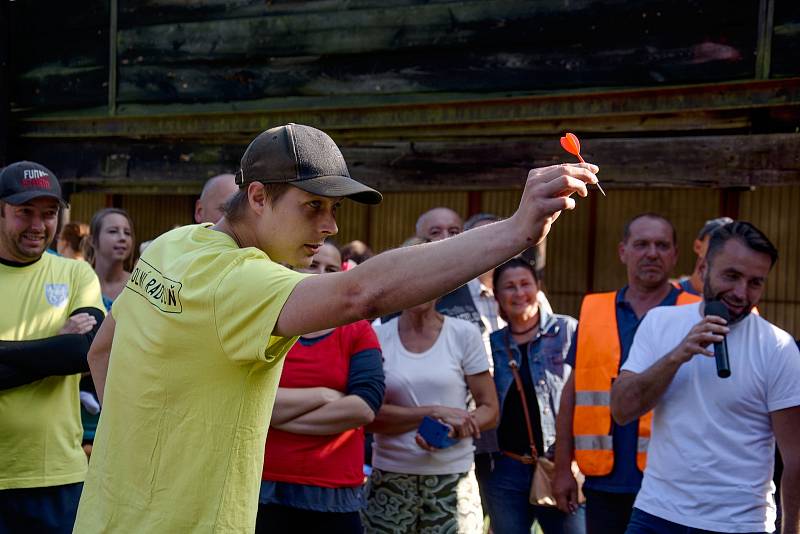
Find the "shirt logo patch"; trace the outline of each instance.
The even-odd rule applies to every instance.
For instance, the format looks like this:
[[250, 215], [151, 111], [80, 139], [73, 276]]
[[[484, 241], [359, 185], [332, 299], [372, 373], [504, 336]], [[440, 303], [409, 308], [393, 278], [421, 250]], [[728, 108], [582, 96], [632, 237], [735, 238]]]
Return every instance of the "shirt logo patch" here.
[[68, 284], [45, 284], [45, 295], [48, 303], [55, 307], [59, 307], [65, 304], [68, 298]]
[[182, 287], [181, 283], [165, 276], [154, 267], [140, 258], [131, 275], [126, 287], [143, 297], [153, 306], [166, 313], [182, 313], [182, 306], [179, 294]]

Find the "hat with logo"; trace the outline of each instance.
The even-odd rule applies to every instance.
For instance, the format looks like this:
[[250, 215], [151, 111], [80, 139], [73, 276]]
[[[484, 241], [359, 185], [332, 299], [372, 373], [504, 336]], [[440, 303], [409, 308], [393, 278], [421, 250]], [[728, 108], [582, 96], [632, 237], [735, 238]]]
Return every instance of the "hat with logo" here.
[[290, 123], [261, 132], [250, 144], [241, 159], [241, 167], [236, 176], [236, 183], [240, 186], [253, 182], [272, 183], [288, 183], [307, 192], [324, 197], [346, 197], [363, 204], [379, 204], [383, 198], [379, 192], [351, 178], [343, 156], [334, 141], [325, 133], [312, 127]]
[[48, 197], [53, 198], [64, 204], [60, 185], [54, 173], [42, 165], [34, 162], [26, 161], [19, 161], [11, 164], [0, 170], [0, 200], [13, 205], [19, 205], [40, 197]]

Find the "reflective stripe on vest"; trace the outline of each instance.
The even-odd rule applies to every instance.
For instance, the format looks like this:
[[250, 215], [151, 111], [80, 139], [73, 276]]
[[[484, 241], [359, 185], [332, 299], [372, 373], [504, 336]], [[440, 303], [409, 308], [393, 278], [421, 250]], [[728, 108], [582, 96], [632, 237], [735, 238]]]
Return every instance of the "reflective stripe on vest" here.
[[[614, 466], [610, 398], [611, 385], [619, 372], [621, 352], [616, 315], [616, 292], [588, 294], [581, 305], [576, 352], [575, 379], [575, 411], [573, 421], [575, 457], [583, 474], [593, 476], [602, 476], [610, 473]], [[652, 411], [639, 418], [637, 453], [637, 466], [643, 471], [646, 464], [646, 454], [651, 432]], [[683, 305], [699, 301], [700, 297], [684, 292], [680, 292], [675, 305]]]

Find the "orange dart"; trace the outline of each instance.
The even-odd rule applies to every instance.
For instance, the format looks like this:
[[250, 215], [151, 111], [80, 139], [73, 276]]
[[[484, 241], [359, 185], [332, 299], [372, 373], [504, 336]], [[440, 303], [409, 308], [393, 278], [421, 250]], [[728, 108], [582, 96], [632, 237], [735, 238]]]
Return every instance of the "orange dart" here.
[[[560, 137], [560, 143], [564, 150], [571, 154], [575, 155], [581, 163], [586, 163], [580, 154], [580, 141], [574, 134], [567, 132], [564, 137]], [[602, 194], [606, 196], [605, 192], [598, 182], [597, 185]]]

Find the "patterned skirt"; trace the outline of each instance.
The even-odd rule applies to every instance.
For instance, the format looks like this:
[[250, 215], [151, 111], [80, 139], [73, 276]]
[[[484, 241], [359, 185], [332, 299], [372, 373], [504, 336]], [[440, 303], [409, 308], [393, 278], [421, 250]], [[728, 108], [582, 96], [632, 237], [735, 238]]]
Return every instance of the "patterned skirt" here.
[[483, 515], [477, 483], [473, 472], [441, 475], [413, 475], [388, 472], [374, 468], [366, 487], [366, 507], [361, 514], [365, 533], [480, 534], [483, 530]]

